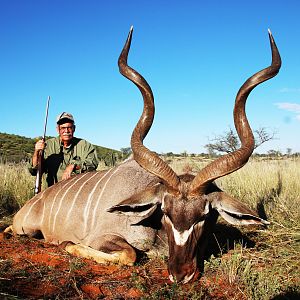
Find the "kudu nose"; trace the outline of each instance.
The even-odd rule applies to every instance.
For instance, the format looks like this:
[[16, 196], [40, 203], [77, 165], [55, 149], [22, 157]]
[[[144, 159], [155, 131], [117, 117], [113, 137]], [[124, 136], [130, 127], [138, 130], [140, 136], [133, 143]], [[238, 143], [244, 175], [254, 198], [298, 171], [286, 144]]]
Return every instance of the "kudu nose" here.
[[191, 280], [192, 280], [196, 272], [191, 273], [193, 274], [183, 274], [183, 273], [175, 275], [176, 276], [170, 275], [169, 274], [169, 279], [173, 282], [183, 283], [183, 284], [187, 283]]
[[169, 271], [170, 275], [169, 274], [169, 278], [172, 282], [185, 283], [186, 283], [193, 279], [193, 278], [195, 275], [197, 270], [196, 269], [193, 264], [189, 265], [186, 265], [179, 268], [175, 268], [178, 270], [175, 270]]

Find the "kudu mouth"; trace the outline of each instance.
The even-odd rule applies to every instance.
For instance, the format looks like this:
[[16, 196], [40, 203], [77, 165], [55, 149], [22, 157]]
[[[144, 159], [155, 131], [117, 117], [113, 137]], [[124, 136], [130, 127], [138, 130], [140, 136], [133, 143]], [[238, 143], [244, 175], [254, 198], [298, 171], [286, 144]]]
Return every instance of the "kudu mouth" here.
[[194, 259], [193, 259], [191, 263], [187, 263], [179, 265], [174, 264], [174, 262], [171, 266], [169, 261], [169, 268], [168, 266], [169, 274], [169, 279], [173, 282], [183, 283], [184, 284], [189, 282], [193, 279], [197, 277], [198, 273], [198, 270], [196, 262], [196, 258]]
[[195, 271], [189, 274], [177, 275], [174, 276], [170, 274], [169, 277], [170, 281], [172, 282], [176, 282], [184, 284], [189, 282], [195, 278], [197, 273], [197, 268]]

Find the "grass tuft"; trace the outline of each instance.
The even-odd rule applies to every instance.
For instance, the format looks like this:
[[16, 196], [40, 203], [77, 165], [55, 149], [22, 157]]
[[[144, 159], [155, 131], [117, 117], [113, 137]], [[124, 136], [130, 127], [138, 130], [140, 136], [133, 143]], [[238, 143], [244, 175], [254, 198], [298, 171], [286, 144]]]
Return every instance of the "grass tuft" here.
[[15, 164], [12, 163], [8, 164], [0, 164], [0, 218], [5, 216], [9, 216], [13, 214], [29, 199], [33, 196], [34, 192], [34, 178], [29, 173], [27, 169], [26, 164]]

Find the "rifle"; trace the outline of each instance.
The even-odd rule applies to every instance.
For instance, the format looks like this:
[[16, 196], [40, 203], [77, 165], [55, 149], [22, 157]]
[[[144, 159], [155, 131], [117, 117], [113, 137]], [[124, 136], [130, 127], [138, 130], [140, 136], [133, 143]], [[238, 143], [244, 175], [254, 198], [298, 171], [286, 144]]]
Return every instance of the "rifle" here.
[[[35, 195], [39, 193], [41, 191], [42, 175], [42, 164], [43, 154], [43, 150], [39, 150], [38, 155], [38, 162], [36, 179], [35, 184]], [[43, 141], [45, 141], [46, 136], [46, 132], [48, 115], [49, 104], [50, 100], [50, 96], [48, 96], [47, 101], [46, 107], [46, 111], [44, 125]]]

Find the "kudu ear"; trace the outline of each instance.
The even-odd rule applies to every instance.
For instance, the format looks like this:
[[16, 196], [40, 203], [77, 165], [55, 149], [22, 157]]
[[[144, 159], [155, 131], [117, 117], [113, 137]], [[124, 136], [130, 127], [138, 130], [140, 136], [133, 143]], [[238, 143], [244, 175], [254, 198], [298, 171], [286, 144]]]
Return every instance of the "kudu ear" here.
[[212, 207], [215, 208], [224, 219], [231, 224], [236, 225], [252, 225], [250, 224], [266, 225], [271, 223], [257, 216], [255, 212], [247, 207], [242, 203], [223, 192], [219, 193], [218, 192], [218, 196], [213, 198], [211, 202]]
[[107, 212], [110, 212], [119, 214], [123, 214], [128, 216], [149, 217], [156, 209], [158, 204], [161, 203], [163, 195], [166, 189], [164, 185], [159, 183], [142, 191], [121, 202], [118, 204], [107, 209]]

